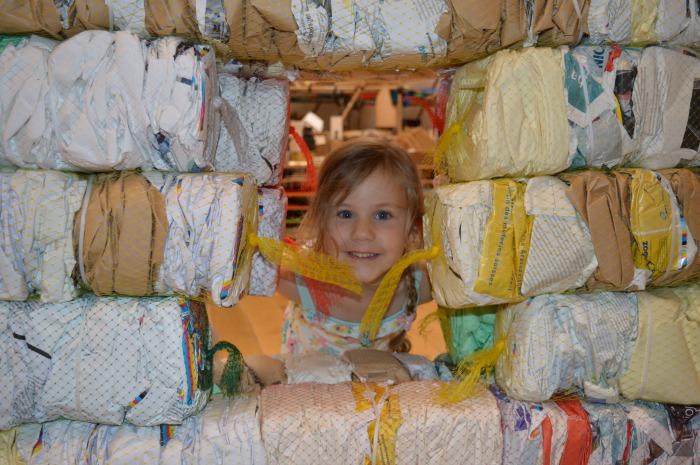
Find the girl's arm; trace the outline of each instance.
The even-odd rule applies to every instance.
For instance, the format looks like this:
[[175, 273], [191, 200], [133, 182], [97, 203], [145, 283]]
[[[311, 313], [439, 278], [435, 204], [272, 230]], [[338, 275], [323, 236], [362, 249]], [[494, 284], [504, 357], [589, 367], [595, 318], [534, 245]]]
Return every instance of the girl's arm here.
[[428, 302], [433, 300], [432, 293], [432, 289], [427, 268], [424, 262], [419, 265], [422, 272], [422, 277], [418, 294], [418, 305]]

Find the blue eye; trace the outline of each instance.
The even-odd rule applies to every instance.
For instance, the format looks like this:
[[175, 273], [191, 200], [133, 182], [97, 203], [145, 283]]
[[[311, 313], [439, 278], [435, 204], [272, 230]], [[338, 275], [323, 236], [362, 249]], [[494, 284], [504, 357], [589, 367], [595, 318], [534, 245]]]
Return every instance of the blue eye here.
[[348, 219], [352, 217], [352, 212], [349, 211], [344, 209], [337, 212], [336, 215], [337, 217], [345, 219]]
[[376, 213], [375, 217], [379, 220], [387, 220], [393, 218], [393, 216], [389, 211], [383, 210], [381, 210]]

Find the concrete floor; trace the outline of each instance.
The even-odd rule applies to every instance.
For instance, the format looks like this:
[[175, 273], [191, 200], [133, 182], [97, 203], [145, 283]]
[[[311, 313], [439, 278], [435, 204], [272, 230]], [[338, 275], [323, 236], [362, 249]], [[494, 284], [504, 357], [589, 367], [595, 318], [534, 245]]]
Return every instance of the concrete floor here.
[[[259, 297], [247, 296], [242, 299], [236, 307], [226, 309], [208, 305], [209, 318], [213, 329], [213, 336], [215, 340], [226, 340], [236, 345], [245, 356], [252, 355], [272, 355], [280, 353], [281, 341], [281, 333], [283, 313], [288, 301], [282, 295], [276, 294], [271, 297]], [[427, 326], [424, 332], [420, 333], [421, 320], [436, 310], [435, 302], [430, 302], [418, 307], [417, 318], [408, 336], [412, 344], [412, 352], [432, 359], [439, 353], [445, 352], [445, 343], [437, 320], [432, 320]]]

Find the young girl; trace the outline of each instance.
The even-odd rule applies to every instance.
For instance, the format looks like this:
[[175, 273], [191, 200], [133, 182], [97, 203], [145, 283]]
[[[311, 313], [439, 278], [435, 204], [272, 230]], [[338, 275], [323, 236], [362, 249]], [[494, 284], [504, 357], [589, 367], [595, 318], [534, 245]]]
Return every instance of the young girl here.
[[[325, 161], [320, 172], [318, 190], [300, 228], [301, 241], [313, 249], [330, 255], [351, 266], [363, 289], [362, 295], [355, 295], [340, 288], [304, 279], [283, 269], [280, 275], [279, 291], [292, 301], [285, 312], [282, 351], [288, 353], [319, 351], [340, 355], [345, 350], [362, 347], [359, 331], [360, 323], [369, 303], [383, 276], [408, 251], [422, 246], [421, 220], [423, 212], [423, 197], [419, 175], [413, 162], [404, 150], [381, 139], [359, 139], [348, 143], [331, 153]], [[417, 305], [431, 299], [427, 273], [420, 267], [412, 267], [404, 273], [372, 347], [386, 350], [407, 351], [411, 348], [405, 335], [414, 320]]]

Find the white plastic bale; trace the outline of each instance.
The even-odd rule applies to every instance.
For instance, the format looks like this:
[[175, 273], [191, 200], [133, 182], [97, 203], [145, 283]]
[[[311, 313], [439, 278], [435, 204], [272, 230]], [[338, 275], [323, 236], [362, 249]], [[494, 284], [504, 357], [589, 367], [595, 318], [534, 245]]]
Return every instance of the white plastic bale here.
[[[20, 271], [23, 276], [24, 286], [20, 285], [16, 274], [11, 273], [12, 288], [8, 286], [7, 295], [16, 300], [23, 300], [33, 293], [37, 293], [42, 301], [46, 303], [67, 301], [78, 296], [78, 290], [73, 280], [72, 276], [76, 263], [74, 255], [74, 246], [71, 232], [75, 215], [80, 208], [87, 184], [86, 180], [76, 175], [51, 171], [25, 171], [21, 170], [9, 175], [4, 173], [0, 176], [10, 176], [10, 190], [15, 193], [18, 203], [18, 208], [14, 209], [13, 218], [8, 218], [5, 213], [0, 214], [4, 220], [8, 220], [4, 241], [17, 239], [18, 232], [20, 242], [13, 242], [9, 249], [14, 251], [14, 262], [18, 262], [18, 254], [22, 260]], [[14, 221], [14, 225], [8, 221]]]
[[375, 417], [371, 409], [356, 413], [356, 402], [349, 383], [328, 385], [324, 384], [307, 383], [294, 385], [272, 385], [263, 390], [261, 403], [262, 415], [262, 436], [269, 464], [304, 465], [311, 463], [332, 463], [355, 464], [363, 463], [365, 456], [370, 453], [367, 426]]
[[144, 103], [145, 56], [142, 44], [136, 36], [127, 32], [86, 31], [56, 46], [49, 59], [49, 85], [48, 102], [50, 126], [44, 135], [51, 150], [51, 159], [39, 164], [40, 168], [97, 171], [150, 167], [151, 162], [148, 155], [151, 150], [148, 139], [148, 117]]
[[0, 429], [29, 421], [46, 421], [60, 417], [104, 423], [119, 424], [126, 421], [138, 425], [177, 423], [203, 409], [209, 394], [197, 388], [197, 373], [188, 372], [190, 366], [201, 369], [201, 346], [197, 341], [200, 333], [190, 331], [189, 324], [194, 317], [189, 306], [181, 306], [177, 298], [153, 298], [141, 299], [86, 296], [64, 304], [39, 304], [35, 302], [21, 302], [0, 303], [8, 312], [13, 343], [10, 353], [12, 377], [0, 379], [0, 391], [13, 394], [0, 400], [0, 411], [11, 412], [0, 420]]
[[581, 287], [597, 268], [598, 264], [594, 249], [590, 232], [585, 222], [577, 213], [574, 207], [566, 195], [567, 186], [555, 177], [537, 177], [528, 180], [525, 195], [525, 207], [527, 214], [533, 217], [532, 230], [521, 290], [522, 295], [531, 295], [560, 292]]
[[496, 382], [508, 395], [518, 399], [533, 401], [547, 400], [557, 391], [584, 387], [584, 381], [604, 388], [612, 387], [616, 378], [622, 375], [627, 366], [637, 332], [637, 299], [633, 293], [597, 293], [573, 295], [547, 295], [539, 296], [501, 310], [497, 317], [495, 339], [506, 337], [506, 347], [496, 366]]
[[700, 81], [700, 59], [681, 52], [660, 47], [648, 47], [643, 50], [634, 87], [635, 137], [639, 138], [639, 152], [630, 157], [630, 162], [636, 166], [652, 169], [675, 167], [682, 163], [693, 166], [700, 164], [698, 153], [700, 142], [697, 132], [700, 125], [700, 111], [696, 105], [697, 97], [696, 82]]
[[396, 465], [421, 464], [475, 464], [500, 464], [502, 460], [503, 440], [500, 424], [500, 415], [495, 397], [485, 388], [479, 388], [474, 396], [460, 402], [443, 406], [435, 402], [442, 383], [430, 381], [417, 381], [399, 384], [390, 388], [390, 393], [398, 396], [402, 421], [396, 436]]
[[168, 234], [165, 244], [164, 257], [155, 287], [157, 293], [181, 293], [187, 295], [198, 295], [204, 290], [210, 291], [213, 299], [218, 305], [222, 300], [237, 301], [238, 296], [223, 297], [227, 281], [232, 279], [236, 266], [236, 256], [241, 238], [245, 198], [242, 185], [247, 182], [242, 176], [219, 174], [182, 175], [150, 172], [145, 175], [154, 186], [163, 193], [168, 221]]
[[33, 36], [17, 45], [9, 45], [0, 52], [0, 166], [14, 165], [25, 168], [33, 168], [48, 155], [50, 147], [43, 135], [49, 125], [46, 102], [48, 87], [48, 57], [56, 42], [49, 40]]
[[219, 171], [234, 171], [251, 173], [259, 185], [277, 185], [281, 180], [283, 158], [287, 149], [288, 125], [289, 87], [286, 81], [271, 79], [261, 80], [257, 78], [245, 79], [224, 72], [219, 75], [221, 127], [214, 164], [215, 169]]
[[165, 37], [149, 43], [145, 52], [147, 70], [143, 91], [145, 107], [150, 123], [150, 137], [153, 153], [153, 166], [158, 170], [198, 171], [212, 166], [218, 137], [218, 115], [210, 105], [219, 93], [213, 51], [208, 48], [186, 43], [183, 39], [172, 37]]

